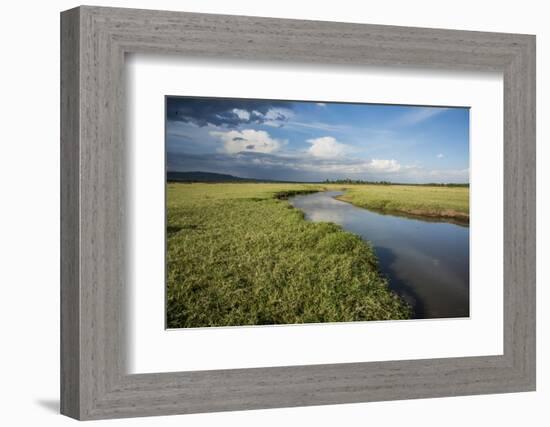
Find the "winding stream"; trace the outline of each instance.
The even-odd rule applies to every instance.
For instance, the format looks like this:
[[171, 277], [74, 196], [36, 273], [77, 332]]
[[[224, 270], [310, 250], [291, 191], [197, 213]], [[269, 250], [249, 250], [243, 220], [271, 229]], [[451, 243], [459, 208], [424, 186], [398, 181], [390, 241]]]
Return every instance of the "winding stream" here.
[[344, 192], [330, 191], [292, 197], [288, 200], [294, 207], [303, 211], [307, 220], [331, 222], [341, 225], [344, 229], [360, 236], [366, 241], [372, 244], [379, 260], [381, 272], [388, 277], [391, 289], [399, 294], [413, 306], [414, 318], [452, 318], [469, 316], [469, 227], [448, 223], [381, 214], [334, 199]]

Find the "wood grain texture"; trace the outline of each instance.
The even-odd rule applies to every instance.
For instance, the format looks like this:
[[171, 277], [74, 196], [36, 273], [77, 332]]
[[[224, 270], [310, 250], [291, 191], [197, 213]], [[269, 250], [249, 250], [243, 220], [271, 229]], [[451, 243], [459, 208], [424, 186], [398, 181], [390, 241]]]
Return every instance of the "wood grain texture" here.
[[[62, 13], [62, 214], [62, 413], [78, 419], [93, 419], [296, 406], [535, 390], [535, 38], [528, 35], [491, 33], [232, 16], [91, 7], [82, 7]], [[126, 145], [124, 135], [125, 109], [124, 55], [128, 53], [171, 54], [241, 60], [286, 61], [296, 64], [317, 63], [330, 66], [384, 65], [427, 68], [500, 71], [504, 73], [504, 187], [504, 355], [496, 356], [420, 360], [128, 375], [125, 368], [125, 296], [128, 274], [126, 262]]]
[[80, 317], [79, 260], [79, 165], [79, 77], [79, 10], [72, 10], [65, 13], [61, 22], [61, 76], [62, 99], [60, 115], [62, 124], [60, 129], [61, 143], [60, 151], [61, 177], [61, 204], [60, 208], [61, 218], [61, 267], [61, 336], [60, 342], [61, 368], [60, 372], [61, 400], [61, 412], [73, 417], [78, 417], [80, 413], [80, 383], [79, 379], [80, 369], [79, 321]]

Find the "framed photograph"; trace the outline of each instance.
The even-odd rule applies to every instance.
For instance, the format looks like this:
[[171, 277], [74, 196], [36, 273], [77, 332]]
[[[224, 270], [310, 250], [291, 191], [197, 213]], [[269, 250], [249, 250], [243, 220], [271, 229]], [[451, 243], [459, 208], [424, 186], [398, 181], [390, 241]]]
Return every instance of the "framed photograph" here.
[[[166, 96], [166, 136], [167, 182], [166, 327], [171, 329], [206, 327], [469, 317], [469, 108], [253, 99], [206, 98]], [[394, 157], [409, 158], [406, 166]]]
[[535, 390], [535, 36], [477, 32], [82, 6], [61, 13], [61, 249], [61, 412], [81, 420], [527, 391]]

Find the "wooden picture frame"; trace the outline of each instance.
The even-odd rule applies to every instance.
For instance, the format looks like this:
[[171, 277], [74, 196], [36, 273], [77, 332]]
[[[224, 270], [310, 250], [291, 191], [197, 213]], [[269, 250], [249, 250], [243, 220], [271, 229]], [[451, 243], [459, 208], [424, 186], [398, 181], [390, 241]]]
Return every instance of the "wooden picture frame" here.
[[[535, 390], [535, 36], [529, 35], [493, 33], [234, 16], [80, 6], [61, 13], [61, 413], [80, 420], [314, 405], [524, 391]], [[126, 53], [163, 53], [203, 57], [270, 60], [320, 64], [408, 66], [455, 70], [488, 70], [504, 73], [504, 317], [503, 355], [416, 360], [126, 375], [125, 366], [125, 226], [124, 59]]]

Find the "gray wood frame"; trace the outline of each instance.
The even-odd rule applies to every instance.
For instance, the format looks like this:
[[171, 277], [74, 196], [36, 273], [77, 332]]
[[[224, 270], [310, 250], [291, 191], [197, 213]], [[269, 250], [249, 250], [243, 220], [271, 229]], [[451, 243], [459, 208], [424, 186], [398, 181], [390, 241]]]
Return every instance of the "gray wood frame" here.
[[[476, 394], [528, 391], [535, 389], [535, 36], [508, 34], [292, 20], [82, 6], [61, 13], [61, 413], [79, 419], [93, 419], [300, 406]], [[492, 356], [284, 367], [128, 375], [125, 370], [125, 220], [124, 57], [129, 52], [169, 53], [187, 56], [286, 61], [327, 64], [413, 66], [457, 70], [487, 70], [504, 72], [504, 355]]]

